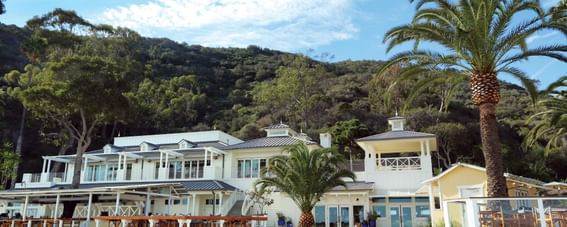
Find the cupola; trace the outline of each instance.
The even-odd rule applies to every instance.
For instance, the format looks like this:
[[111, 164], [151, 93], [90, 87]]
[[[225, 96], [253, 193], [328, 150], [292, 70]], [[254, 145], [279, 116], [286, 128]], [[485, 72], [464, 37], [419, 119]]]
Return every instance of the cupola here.
[[290, 136], [294, 136], [298, 134], [293, 130], [286, 124], [284, 124], [281, 122], [278, 124], [272, 125], [268, 127], [264, 128], [267, 133], [267, 137]]
[[406, 121], [406, 120], [404, 117], [398, 116], [397, 112], [395, 117], [388, 118], [388, 122], [391, 127], [391, 130], [394, 131], [403, 131], [404, 129], [404, 125]]

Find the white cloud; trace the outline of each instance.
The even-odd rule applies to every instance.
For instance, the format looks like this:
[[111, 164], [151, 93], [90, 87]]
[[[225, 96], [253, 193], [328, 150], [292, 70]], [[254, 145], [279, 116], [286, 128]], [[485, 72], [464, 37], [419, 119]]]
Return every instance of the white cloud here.
[[539, 39], [541, 39], [551, 37], [555, 35], [560, 34], [556, 31], [552, 31], [544, 34], [538, 35], [539, 34], [534, 34], [526, 38], [526, 41], [528, 44], [533, 42]]
[[234, 46], [243, 47], [251, 44], [285, 50], [296, 50], [306, 48], [312, 48], [340, 40], [347, 40], [355, 37], [358, 30], [354, 25], [348, 15], [353, 11], [353, 0], [203, 0], [152, 0], [146, 3], [108, 9], [103, 12], [99, 22], [132, 28], [144, 35], [157, 37], [164, 36], [180, 41], [184, 41], [191, 44], [199, 44], [211, 46]]

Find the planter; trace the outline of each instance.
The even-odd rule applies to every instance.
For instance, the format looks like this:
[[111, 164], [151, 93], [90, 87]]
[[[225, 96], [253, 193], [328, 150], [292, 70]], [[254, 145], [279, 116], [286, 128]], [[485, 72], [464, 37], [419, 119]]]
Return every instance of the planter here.
[[369, 227], [376, 227], [376, 220], [369, 220]]
[[363, 226], [361, 227], [369, 227], [369, 224], [365, 223], [360, 224]]
[[286, 222], [283, 218], [282, 220], [278, 220], [277, 223], [278, 226], [286, 226]]
[[293, 224], [291, 223], [287, 223], [287, 227], [293, 227]]

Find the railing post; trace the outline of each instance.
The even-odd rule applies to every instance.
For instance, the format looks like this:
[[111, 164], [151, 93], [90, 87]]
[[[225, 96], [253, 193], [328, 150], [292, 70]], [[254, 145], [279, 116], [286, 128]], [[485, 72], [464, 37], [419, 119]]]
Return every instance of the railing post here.
[[540, 226], [542, 227], [546, 227], [545, 210], [544, 204], [543, 203], [543, 199], [539, 198], [537, 198], [538, 207], [538, 211], [540, 222]]

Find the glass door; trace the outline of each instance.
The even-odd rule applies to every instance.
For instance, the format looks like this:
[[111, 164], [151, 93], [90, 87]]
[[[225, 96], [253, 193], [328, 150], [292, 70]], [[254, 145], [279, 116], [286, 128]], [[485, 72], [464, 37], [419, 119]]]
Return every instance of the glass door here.
[[329, 218], [329, 222], [328, 220], [329, 226], [330, 227], [338, 227], [339, 223], [338, 207], [336, 206], [329, 206], [328, 208]]
[[402, 207], [402, 221], [403, 227], [412, 227], [412, 208], [410, 207]]
[[411, 227], [413, 226], [412, 217], [412, 207], [406, 206], [405, 207], [400, 205], [401, 206], [398, 206], [390, 207], [390, 219], [391, 227]]
[[349, 227], [350, 225], [350, 208], [348, 207], [340, 207], [340, 219], [341, 227]]

